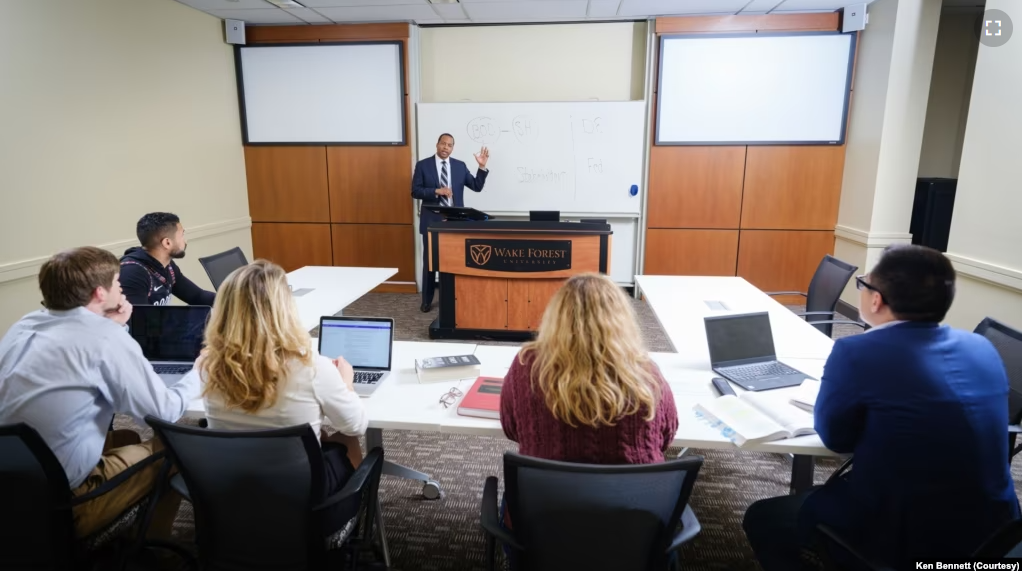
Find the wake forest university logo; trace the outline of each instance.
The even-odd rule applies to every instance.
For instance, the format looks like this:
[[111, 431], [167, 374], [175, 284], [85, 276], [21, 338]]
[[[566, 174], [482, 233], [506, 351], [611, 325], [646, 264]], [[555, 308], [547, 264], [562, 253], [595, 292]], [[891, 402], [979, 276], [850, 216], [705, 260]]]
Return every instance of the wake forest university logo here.
[[478, 266], [485, 266], [490, 259], [492, 254], [492, 246], [488, 244], [476, 244], [470, 246], [470, 254], [473, 262]]
[[536, 272], [557, 271], [571, 268], [571, 250], [572, 242], [568, 240], [470, 239], [466, 239], [466, 266], [470, 268], [509, 272]]

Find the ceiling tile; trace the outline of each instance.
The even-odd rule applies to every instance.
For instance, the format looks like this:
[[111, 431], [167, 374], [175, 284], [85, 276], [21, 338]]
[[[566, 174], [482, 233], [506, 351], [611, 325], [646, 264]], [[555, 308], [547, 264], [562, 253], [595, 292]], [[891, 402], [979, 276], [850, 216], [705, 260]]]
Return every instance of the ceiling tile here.
[[318, 12], [336, 22], [375, 21], [399, 21], [432, 20], [439, 19], [437, 15], [427, 3], [413, 5], [384, 5], [316, 8]]
[[480, 2], [464, 4], [464, 8], [469, 17], [475, 21], [501, 20], [516, 21], [539, 21], [551, 19], [585, 19], [588, 0], [531, 0], [518, 2]]
[[785, 0], [775, 7], [772, 11], [800, 11], [804, 12], [825, 11], [833, 11], [843, 7], [848, 3], [842, 0]]
[[284, 9], [289, 13], [297, 17], [306, 22], [314, 24], [329, 24], [333, 21], [318, 13], [314, 10], [306, 8], [301, 9]]
[[591, 18], [603, 18], [616, 16], [621, 0], [589, 0], [588, 16]]
[[766, 13], [773, 9], [784, 0], [752, 0], [739, 12], [742, 14], [751, 14], [756, 13], [761, 14]]
[[457, 3], [451, 4], [444, 4], [438, 3], [432, 5], [432, 9], [441, 17], [447, 20], [467, 20], [468, 18], [463, 10], [461, 5]]
[[368, 6], [407, 5], [428, 5], [427, 0], [295, 0], [307, 7], [313, 8], [326, 7], [345, 7]]
[[281, 9], [275, 8], [269, 9], [235, 10], [206, 10], [209, 14], [225, 19], [241, 20], [249, 24], [304, 24], [305, 22]]
[[623, 0], [618, 12], [618, 16], [648, 16], [722, 14], [735, 14], [747, 4], [749, 0]]
[[275, 6], [264, 0], [177, 0], [178, 2], [204, 11], [221, 9], [224, 10], [249, 9], [275, 9]]

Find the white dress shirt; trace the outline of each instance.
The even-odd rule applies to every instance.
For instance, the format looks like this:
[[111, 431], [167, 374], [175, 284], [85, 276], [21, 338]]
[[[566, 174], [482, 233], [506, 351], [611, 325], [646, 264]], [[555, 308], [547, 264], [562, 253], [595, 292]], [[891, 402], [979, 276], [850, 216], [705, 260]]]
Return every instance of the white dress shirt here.
[[205, 395], [206, 416], [210, 429], [243, 430], [266, 428], [280, 428], [309, 423], [318, 439], [324, 416], [329, 420], [330, 425], [345, 435], [360, 436], [366, 431], [368, 424], [367, 414], [359, 396], [346, 386], [338, 370], [330, 359], [316, 354], [311, 366], [305, 366], [296, 360], [288, 364], [286, 380], [280, 384], [277, 401], [270, 407], [251, 413], [235, 408], [227, 408], [222, 399], [216, 394]]
[[107, 432], [114, 412], [127, 414], [140, 419], [149, 414], [166, 421], [175, 422], [183, 415], [189, 402], [199, 396], [201, 389], [196, 375], [187, 375], [170, 387], [156, 374], [137, 342], [117, 323], [82, 307], [68, 311], [40, 310], [25, 316], [10, 329], [0, 342], [0, 424], [26, 423], [37, 431], [63, 467], [72, 488], [78, 487], [100, 460]]

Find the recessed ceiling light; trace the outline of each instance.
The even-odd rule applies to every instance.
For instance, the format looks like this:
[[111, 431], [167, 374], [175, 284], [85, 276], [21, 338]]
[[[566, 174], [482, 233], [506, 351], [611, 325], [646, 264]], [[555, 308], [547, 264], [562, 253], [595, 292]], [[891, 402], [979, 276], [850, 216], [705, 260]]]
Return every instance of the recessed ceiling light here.
[[459, 3], [459, 0], [428, 0], [430, 3], [435, 4], [452, 4]]
[[269, 2], [280, 8], [305, 8], [305, 6], [293, 0], [266, 0]]

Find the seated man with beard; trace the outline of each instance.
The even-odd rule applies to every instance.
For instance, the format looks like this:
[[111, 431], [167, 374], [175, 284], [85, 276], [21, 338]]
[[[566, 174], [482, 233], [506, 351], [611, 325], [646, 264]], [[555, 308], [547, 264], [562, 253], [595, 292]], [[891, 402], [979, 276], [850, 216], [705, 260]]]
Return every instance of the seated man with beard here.
[[173, 260], [184, 258], [187, 245], [183, 227], [178, 216], [170, 213], [155, 212], [147, 214], [138, 221], [136, 233], [142, 247], [129, 248], [120, 261], [120, 282], [124, 295], [132, 305], [168, 305], [172, 294], [189, 305], [213, 305], [216, 293], [204, 290], [185, 277]]

